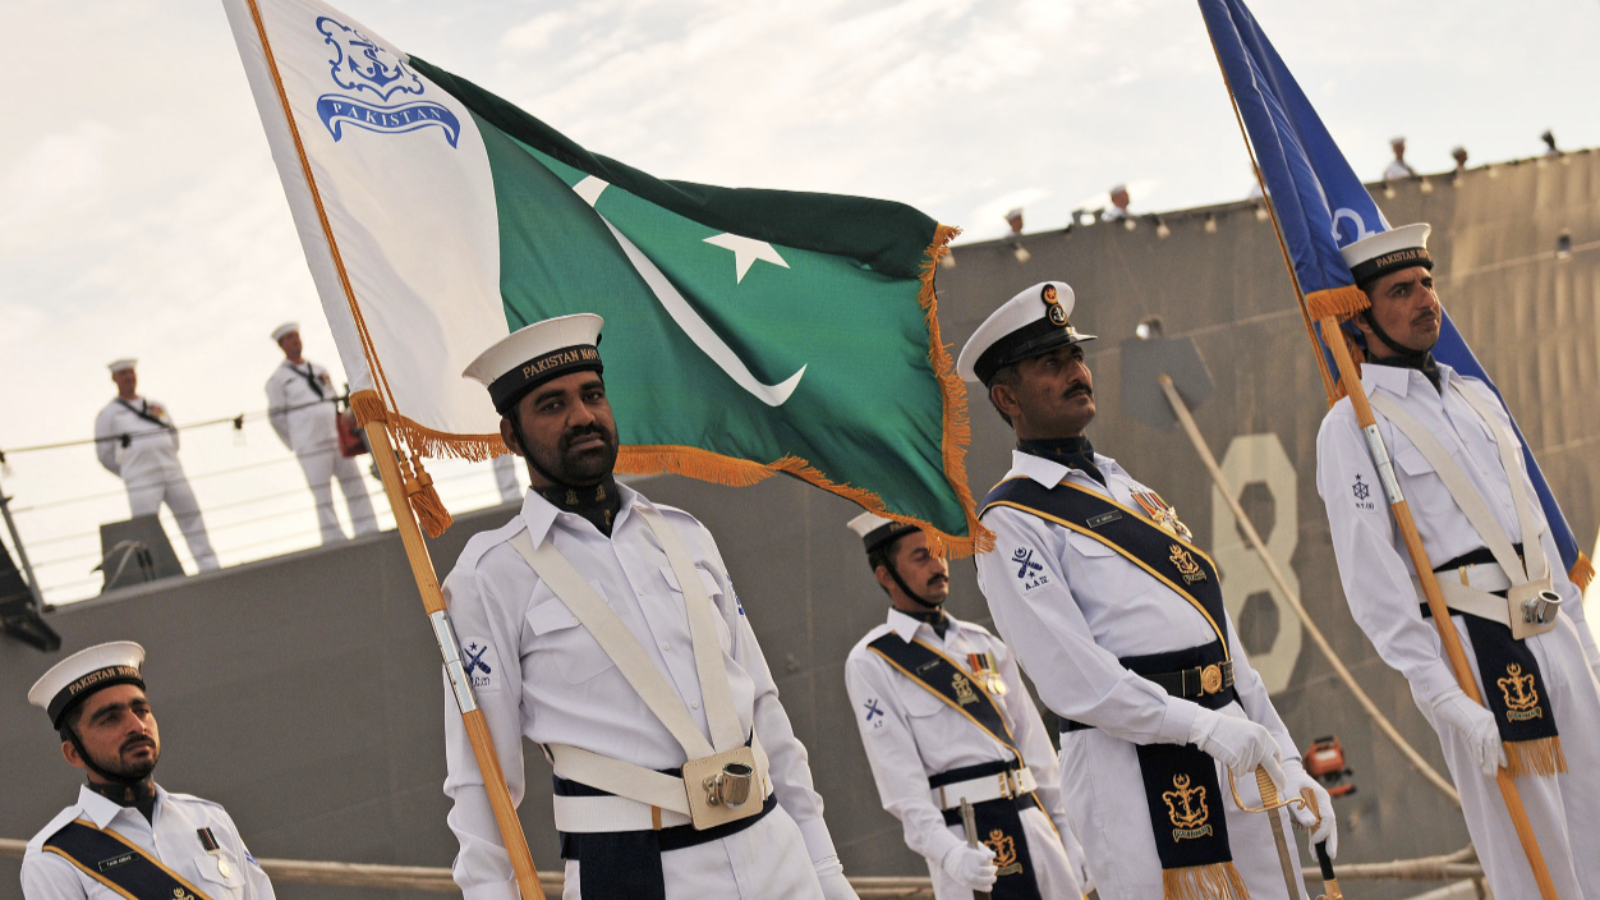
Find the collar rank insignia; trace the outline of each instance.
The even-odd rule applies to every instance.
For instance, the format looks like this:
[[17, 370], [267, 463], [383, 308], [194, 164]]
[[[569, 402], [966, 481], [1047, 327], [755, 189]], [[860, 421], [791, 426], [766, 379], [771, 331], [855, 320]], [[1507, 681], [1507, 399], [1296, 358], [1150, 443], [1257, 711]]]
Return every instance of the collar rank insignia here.
[[998, 670], [997, 662], [992, 652], [967, 654], [970, 669], [975, 677], [991, 695], [1003, 696], [1007, 693], [1008, 689]]
[[982, 843], [992, 849], [995, 855], [994, 863], [998, 868], [997, 876], [1004, 876], [1022, 873], [1024, 867], [1018, 862], [1014, 838], [1005, 834], [1002, 830], [997, 828], [991, 830], [989, 838]]
[[1174, 507], [1167, 503], [1153, 491], [1146, 490], [1133, 492], [1133, 496], [1142, 510], [1155, 525], [1170, 535], [1186, 541], [1193, 541], [1192, 531], [1179, 519]]
[[1198, 581], [1205, 581], [1207, 577], [1204, 571], [1189, 552], [1177, 543], [1171, 545], [1169, 558], [1186, 584], [1192, 584]]
[[960, 705], [964, 706], [977, 702], [979, 698], [970, 680], [962, 674], [958, 673], [953, 676], [952, 683], [952, 688]]
[[1507, 666], [1507, 677], [1498, 679], [1496, 683], [1501, 690], [1507, 706], [1506, 717], [1509, 722], [1527, 721], [1536, 718], [1542, 718], [1544, 712], [1539, 706], [1539, 695], [1534, 686], [1536, 678], [1533, 674], [1522, 675], [1520, 664], [1512, 663]]
[[1162, 793], [1162, 798], [1169, 811], [1169, 818], [1174, 828], [1172, 834], [1175, 842], [1185, 839], [1193, 839], [1210, 836], [1213, 832], [1212, 826], [1208, 825], [1209, 811], [1206, 801], [1207, 790], [1204, 786], [1190, 787], [1190, 777], [1184, 774], [1178, 774], [1173, 777], [1174, 790]]

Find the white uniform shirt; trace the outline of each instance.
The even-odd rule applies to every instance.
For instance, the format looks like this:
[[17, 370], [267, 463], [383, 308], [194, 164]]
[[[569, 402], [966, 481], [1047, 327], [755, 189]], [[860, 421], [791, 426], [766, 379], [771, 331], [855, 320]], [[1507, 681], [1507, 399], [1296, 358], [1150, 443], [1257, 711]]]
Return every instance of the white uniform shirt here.
[[[102, 466], [125, 480], [166, 480], [183, 477], [176, 458], [180, 443], [177, 431], [140, 416], [141, 411], [171, 427], [172, 421], [163, 404], [146, 398], [124, 401], [114, 398], [98, 415], [95, 424], [96, 452]], [[129, 435], [128, 446], [123, 448], [122, 435]]]
[[[297, 368], [285, 358], [266, 384], [270, 423], [284, 444], [297, 454], [326, 449], [337, 444], [336, 409], [332, 401], [337, 394], [327, 370], [309, 361]], [[313, 378], [323, 387], [320, 398], [303, 373], [309, 369]]]
[[[1043, 702], [1058, 715], [1096, 727], [1111, 736], [1136, 743], [1187, 743], [1198, 705], [1172, 695], [1121, 665], [1118, 658], [1189, 649], [1219, 640], [1209, 623], [1186, 599], [1107, 546], [1019, 510], [999, 506], [984, 514], [983, 523], [996, 534], [995, 551], [977, 556], [978, 579], [1000, 632], [1032, 679]], [[1028, 477], [1049, 488], [1065, 480], [1110, 498], [1143, 518], [1133, 492], [1147, 490], [1112, 459], [1096, 453], [1094, 462], [1109, 483], [1104, 487], [1081, 471], [1017, 450], [1009, 477]], [[1236, 689], [1247, 716], [1272, 732], [1285, 759], [1299, 759], [1298, 751], [1270, 701], [1261, 679], [1248, 664], [1229, 618], [1223, 618], [1234, 668]], [[1020, 558], [1028, 558], [1042, 570], [1018, 564]]]
[[[1441, 655], [1435, 624], [1422, 618], [1410, 558], [1396, 529], [1349, 398], [1343, 398], [1327, 413], [1319, 432], [1317, 448], [1317, 485], [1327, 509], [1332, 539], [1344, 589], [1352, 614], [1386, 663], [1407, 677], [1420, 703], [1457, 684], [1449, 665]], [[1447, 448], [1513, 544], [1523, 541], [1507, 478], [1488, 426], [1452, 387], [1452, 381], [1487, 398], [1497, 412], [1496, 426], [1509, 435], [1511, 422], [1497, 396], [1478, 379], [1460, 376], [1453, 368], [1440, 362], [1441, 395], [1420, 371], [1372, 364], [1363, 366], [1362, 384], [1369, 396], [1381, 391], [1395, 400]], [[1486, 545], [1459, 508], [1420, 451], [1376, 410], [1377, 424], [1433, 568]], [[1572, 619], [1592, 668], [1600, 656], [1583, 616], [1581, 595], [1568, 579], [1523, 463], [1516, 474], [1524, 483], [1556, 590], [1563, 599], [1561, 617]]]
[[1415, 170], [1402, 160], [1398, 159], [1394, 159], [1387, 166], [1384, 173], [1384, 180], [1389, 181], [1398, 180], [1415, 176]]
[[925, 688], [913, 682], [867, 646], [890, 632], [909, 642], [917, 638], [964, 664], [968, 654], [990, 652], [1008, 689], [998, 703], [1025, 762], [1038, 785], [1037, 797], [1066, 844], [1072, 831], [1059, 801], [1058, 758], [1007, 646], [981, 626], [949, 617], [944, 639], [926, 622], [891, 608], [887, 622], [874, 628], [851, 650], [844, 668], [852, 706], [884, 808], [901, 821], [908, 847], [937, 865], [951, 848], [965, 843], [954, 835], [930, 795], [929, 776], [962, 767], [1014, 759], [1013, 754]]
[[[56, 853], [41, 850], [43, 844], [59, 830], [76, 819], [85, 819], [99, 829], [112, 831], [193, 884], [215, 900], [272, 900], [275, 895], [269, 880], [245, 846], [232, 819], [219, 804], [190, 795], [169, 793], [158, 785], [151, 822], [136, 809], [123, 807], [83, 786], [76, 804], [65, 809], [27, 844], [20, 874], [24, 900], [120, 900], [125, 896], [93, 878]], [[220, 848], [216, 854], [208, 853], [197, 834], [200, 828], [210, 828]]]
[[[811, 778], [806, 750], [795, 737], [770, 672], [710, 533], [688, 513], [657, 504], [621, 485], [622, 503], [609, 540], [579, 515], [561, 511], [530, 490], [519, 515], [504, 527], [472, 537], [442, 588], [514, 802], [520, 803], [525, 788], [521, 740], [572, 745], [652, 770], [679, 767], [686, 761], [685, 752], [632, 688], [594, 638], [508, 542], [526, 528], [536, 546], [549, 535], [555, 546], [607, 601], [684, 702], [703, 735], [708, 733], [683, 597], [667, 557], [634, 505], [646, 503], [661, 511], [680, 536], [718, 612], [716, 624], [736, 712], [747, 734], [753, 724], [770, 761], [769, 777], [780, 806], [798, 826], [813, 864], [836, 855]], [[455, 801], [447, 821], [461, 843], [453, 874], [468, 896], [514, 895], [513, 875], [455, 699], [446, 689], [447, 794]]]

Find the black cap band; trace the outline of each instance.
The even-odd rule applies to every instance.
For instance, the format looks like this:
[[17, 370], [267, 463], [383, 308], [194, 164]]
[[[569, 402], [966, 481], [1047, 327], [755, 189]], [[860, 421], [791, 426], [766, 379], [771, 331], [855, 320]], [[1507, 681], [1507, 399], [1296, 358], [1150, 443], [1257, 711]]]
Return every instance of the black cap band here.
[[909, 533], [921, 530], [918, 526], [902, 522], [890, 521], [868, 532], [863, 538], [866, 552], [870, 553], [882, 546]]
[[63, 716], [78, 703], [102, 689], [121, 684], [134, 684], [142, 689], [146, 687], [139, 669], [126, 665], [113, 665], [90, 672], [73, 681], [60, 691], [50, 702], [47, 711], [53, 726], [59, 729]]
[[995, 373], [1006, 366], [1043, 354], [1062, 345], [1078, 343], [1088, 337], [1079, 335], [1070, 324], [1064, 326], [1052, 323], [1048, 317], [1044, 317], [1013, 332], [991, 345], [974, 364], [974, 372], [982, 383], [987, 386]]
[[1353, 266], [1351, 270], [1355, 283], [1359, 286], [1364, 286], [1392, 272], [1417, 266], [1433, 269], [1433, 259], [1426, 248], [1417, 247], [1403, 249], [1384, 254]]
[[496, 410], [504, 415], [524, 396], [539, 385], [562, 375], [581, 370], [604, 371], [596, 345], [575, 345], [553, 351], [514, 368], [495, 380], [488, 388]]

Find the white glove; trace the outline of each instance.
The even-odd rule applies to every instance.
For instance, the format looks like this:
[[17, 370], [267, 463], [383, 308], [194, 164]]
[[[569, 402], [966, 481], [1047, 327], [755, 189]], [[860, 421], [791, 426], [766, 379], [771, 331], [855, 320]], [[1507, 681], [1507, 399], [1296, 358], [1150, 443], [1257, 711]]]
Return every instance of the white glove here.
[[1434, 697], [1431, 703], [1435, 716], [1447, 723], [1461, 734], [1485, 777], [1494, 779], [1498, 768], [1507, 765], [1507, 760], [1493, 713], [1483, 706], [1470, 700], [1458, 686], [1453, 686]]
[[813, 863], [825, 900], [860, 900], [844, 874], [843, 867], [837, 856], [830, 856]]
[[962, 845], [957, 845], [945, 854], [941, 864], [946, 873], [962, 887], [975, 891], [986, 891], [994, 885], [998, 876], [998, 867], [994, 864], [994, 851], [987, 847], [972, 848]]
[[1215, 711], [1201, 708], [1191, 728], [1190, 742], [1225, 765], [1237, 779], [1253, 779], [1256, 768], [1264, 767], [1280, 795], [1285, 793], [1286, 785], [1285, 775], [1278, 761], [1280, 749], [1271, 734], [1265, 727], [1246, 718], [1229, 716]]
[[1330, 796], [1320, 783], [1306, 773], [1301, 762], [1295, 759], [1284, 762], [1283, 767], [1287, 782], [1287, 795], [1285, 799], [1303, 798], [1303, 791], [1308, 789], [1313, 793], [1316, 814], [1308, 807], [1297, 806], [1291, 807], [1291, 813], [1299, 826], [1310, 832], [1310, 840], [1313, 845], [1326, 841], [1326, 852], [1331, 860], [1337, 855], [1337, 828]]

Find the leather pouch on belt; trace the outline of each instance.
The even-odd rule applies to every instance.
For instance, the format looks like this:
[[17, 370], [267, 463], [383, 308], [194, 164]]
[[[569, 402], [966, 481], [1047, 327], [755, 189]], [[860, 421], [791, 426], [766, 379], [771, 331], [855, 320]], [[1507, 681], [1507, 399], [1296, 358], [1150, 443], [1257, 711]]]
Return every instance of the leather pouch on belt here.
[[1511, 587], [1506, 594], [1509, 611], [1509, 624], [1514, 638], [1520, 640], [1549, 631], [1555, 627], [1562, 599], [1553, 590], [1552, 579], [1546, 578]]
[[760, 814], [765, 800], [762, 785], [764, 773], [757, 772], [755, 754], [749, 746], [741, 746], [724, 752], [686, 762], [682, 770], [694, 830], [703, 830]]

